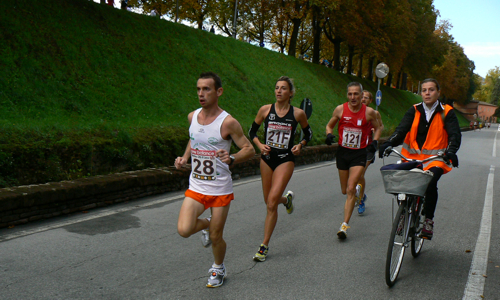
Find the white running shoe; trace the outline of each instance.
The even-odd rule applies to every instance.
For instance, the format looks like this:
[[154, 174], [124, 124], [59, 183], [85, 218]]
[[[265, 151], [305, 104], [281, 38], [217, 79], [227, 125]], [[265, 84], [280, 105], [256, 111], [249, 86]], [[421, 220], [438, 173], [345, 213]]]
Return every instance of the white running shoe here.
[[[212, 244], [212, 242], [210, 238], [209, 229], [205, 229], [201, 231], [201, 240], [203, 247], [207, 248], [208, 247]], [[210, 222], [211, 217], [209, 217], [206, 219]]]

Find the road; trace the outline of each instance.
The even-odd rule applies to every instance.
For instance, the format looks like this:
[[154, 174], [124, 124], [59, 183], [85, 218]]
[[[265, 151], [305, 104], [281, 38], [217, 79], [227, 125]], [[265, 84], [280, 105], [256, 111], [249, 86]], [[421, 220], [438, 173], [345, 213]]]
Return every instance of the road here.
[[[425, 242], [420, 256], [415, 260], [408, 251], [396, 284], [392, 289], [386, 286], [384, 276], [385, 259], [392, 218], [392, 196], [385, 194], [379, 170], [383, 163], [379, 158], [367, 171], [367, 209], [363, 216], [353, 215], [346, 241], [338, 240], [336, 234], [342, 220], [345, 197], [341, 194], [336, 166], [333, 161], [297, 167], [288, 187], [296, 193], [295, 212], [287, 216], [284, 207], [280, 207], [278, 224], [271, 240], [268, 260], [258, 264], [251, 259], [262, 241], [265, 212], [259, 175], [234, 181], [236, 198], [232, 204], [226, 226], [225, 237], [228, 247], [225, 263], [229, 274], [223, 287], [215, 289], [205, 288], [209, 268], [213, 260], [211, 250], [201, 247], [199, 233], [185, 240], [176, 233], [177, 218], [183, 196], [182, 191], [148, 198], [41, 222], [0, 230], [0, 265], [1, 269], [0, 298], [5, 299], [463, 299], [500, 299], [500, 208], [498, 204], [500, 169], [500, 135], [496, 124], [494, 128], [465, 132], [459, 153], [460, 167], [443, 176], [439, 183], [439, 199], [436, 212], [434, 238]], [[464, 297], [468, 281], [473, 295]], [[493, 205], [483, 213], [485, 202]], [[386, 164], [396, 159], [385, 159]], [[470, 271], [474, 259], [474, 270]]]

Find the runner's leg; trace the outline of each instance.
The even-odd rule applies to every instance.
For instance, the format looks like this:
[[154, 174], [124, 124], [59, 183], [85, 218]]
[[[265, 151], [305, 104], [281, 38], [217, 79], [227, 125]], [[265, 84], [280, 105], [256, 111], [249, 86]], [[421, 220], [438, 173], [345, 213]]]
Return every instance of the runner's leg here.
[[214, 258], [215, 264], [220, 265], [224, 262], [224, 259], [226, 251], [226, 244], [223, 238], [223, 232], [227, 217], [230, 205], [222, 207], [212, 207], [212, 214], [209, 231], [210, 231], [210, 238], [212, 241], [212, 247]]
[[207, 228], [209, 224], [208, 220], [204, 219], [198, 219], [198, 217], [206, 210], [203, 204], [187, 196], [184, 200], [179, 213], [178, 224], [178, 232], [181, 236], [186, 238], [197, 232]]
[[276, 225], [278, 217], [278, 208], [279, 204], [283, 204], [287, 201], [283, 194], [286, 187], [289, 181], [293, 174], [294, 166], [294, 162], [289, 161], [282, 164], [277, 167], [274, 171], [272, 175], [272, 181], [267, 200], [267, 213], [265, 223], [264, 237], [263, 244], [269, 246], [269, 242]]
[[[347, 197], [344, 210], [344, 222], [348, 224], [354, 209], [355, 202], [355, 198], [356, 186], [362, 173], [364, 169], [364, 166], [354, 166], [349, 169], [348, 174], [346, 193], [347, 193]], [[339, 172], [340, 174], [340, 169]]]

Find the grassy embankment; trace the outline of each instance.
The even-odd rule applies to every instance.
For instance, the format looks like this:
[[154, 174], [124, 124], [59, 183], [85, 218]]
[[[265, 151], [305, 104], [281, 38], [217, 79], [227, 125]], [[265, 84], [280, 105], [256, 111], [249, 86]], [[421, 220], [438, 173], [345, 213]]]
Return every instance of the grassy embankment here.
[[[324, 137], [324, 128], [335, 106], [345, 101], [346, 84], [353, 80], [360, 80], [367, 90], [376, 91], [376, 83], [367, 81], [229, 38], [151, 17], [134, 14], [84, 0], [3, 0], [0, 4], [0, 187], [5, 186], [61, 180], [120, 171], [171, 165], [175, 156], [182, 154], [187, 140], [187, 114], [198, 107], [195, 85], [199, 73], [210, 70], [217, 72], [223, 80], [224, 92], [219, 104], [240, 121], [245, 131], [249, 128], [259, 107], [274, 101], [273, 91], [276, 78], [286, 74], [295, 79], [297, 92], [292, 105], [298, 106], [303, 97], [313, 101], [313, 113], [310, 122], [315, 134], [313, 144], [322, 144]], [[394, 129], [402, 115], [411, 104], [419, 101], [418, 97], [408, 92], [382, 87], [383, 101], [380, 110], [386, 126], [386, 134]]]

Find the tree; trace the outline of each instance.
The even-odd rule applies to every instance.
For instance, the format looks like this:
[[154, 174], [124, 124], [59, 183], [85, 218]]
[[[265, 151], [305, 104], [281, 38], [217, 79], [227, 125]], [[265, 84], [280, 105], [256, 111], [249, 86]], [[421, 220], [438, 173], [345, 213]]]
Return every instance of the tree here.
[[491, 94], [490, 103], [494, 104], [495, 105], [499, 105], [500, 103], [500, 78], [496, 78], [494, 86]]
[[251, 38], [260, 42], [258, 43], [263, 43], [265, 39], [271, 40], [272, 28], [275, 16], [275, 12], [277, 8], [275, 2], [259, 0], [252, 0], [248, 1], [244, 1], [241, 6], [241, 10], [245, 16], [243, 23], [246, 30], [247, 35]]
[[307, 16], [309, 8], [309, 1], [301, 0], [296, 0], [294, 1], [282, 1], [282, 5], [284, 9], [287, 13], [293, 25], [289, 43], [288, 55], [296, 57], [297, 39], [301, 23], [302, 23], [303, 19]]

